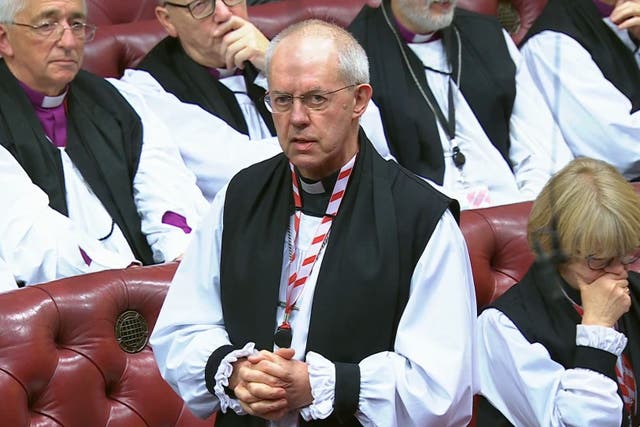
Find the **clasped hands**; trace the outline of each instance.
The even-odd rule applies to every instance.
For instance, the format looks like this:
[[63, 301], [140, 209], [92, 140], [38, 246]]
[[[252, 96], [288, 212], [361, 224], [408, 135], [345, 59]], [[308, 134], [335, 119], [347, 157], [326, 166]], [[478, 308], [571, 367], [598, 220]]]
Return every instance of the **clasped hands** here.
[[313, 400], [306, 362], [292, 359], [295, 353], [293, 349], [287, 348], [272, 352], [264, 350], [233, 363], [233, 372], [229, 379], [229, 387], [233, 392], [244, 410], [249, 414], [270, 420], [276, 420], [280, 419], [289, 412], [311, 404]]

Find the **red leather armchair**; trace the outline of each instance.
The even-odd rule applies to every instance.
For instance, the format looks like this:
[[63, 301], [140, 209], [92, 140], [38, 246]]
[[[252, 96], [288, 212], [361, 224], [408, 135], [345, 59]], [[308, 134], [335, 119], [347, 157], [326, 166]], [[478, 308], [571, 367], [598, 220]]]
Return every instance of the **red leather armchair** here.
[[185, 407], [182, 401], [161, 378], [146, 339], [154, 324], [176, 265], [169, 265], [108, 271], [70, 278], [0, 294], [0, 397], [0, 425], [13, 427], [44, 426], [84, 427], [88, 426], [139, 427], [179, 426], [184, 427], [212, 427], [214, 418], [205, 421], [197, 418]]
[[478, 310], [487, 305], [522, 278], [534, 260], [534, 256], [528, 245], [526, 231], [528, 218], [533, 202], [520, 203], [465, 211], [461, 213], [461, 228], [466, 241], [472, 266]]
[[518, 16], [519, 24], [517, 28], [511, 35], [516, 44], [519, 45], [524, 37], [544, 8], [548, 2], [548, 0], [511, 0], [510, 2], [512, 7]]

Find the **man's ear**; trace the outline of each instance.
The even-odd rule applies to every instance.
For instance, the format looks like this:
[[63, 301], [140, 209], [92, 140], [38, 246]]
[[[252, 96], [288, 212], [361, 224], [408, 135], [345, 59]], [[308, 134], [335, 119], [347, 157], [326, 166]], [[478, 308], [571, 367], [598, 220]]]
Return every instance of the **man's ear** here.
[[354, 107], [353, 116], [355, 119], [363, 115], [366, 109], [372, 96], [372, 87], [368, 84], [361, 84], [356, 87], [355, 93], [355, 103]]
[[10, 42], [8, 33], [7, 32], [6, 25], [0, 23], [0, 56], [5, 58], [13, 56], [13, 49]]
[[178, 37], [178, 33], [175, 27], [171, 21], [171, 18], [169, 12], [166, 7], [162, 6], [155, 6], [155, 14], [157, 18], [160, 23], [171, 37]]

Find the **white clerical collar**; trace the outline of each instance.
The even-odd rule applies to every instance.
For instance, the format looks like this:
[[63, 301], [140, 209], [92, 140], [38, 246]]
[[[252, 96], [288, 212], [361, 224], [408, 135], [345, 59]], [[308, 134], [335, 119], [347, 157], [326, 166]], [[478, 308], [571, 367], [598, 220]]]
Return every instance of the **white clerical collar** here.
[[307, 182], [303, 179], [301, 177], [300, 181], [301, 187], [303, 191], [309, 194], [320, 194], [325, 193], [325, 188], [323, 183], [322, 180], [317, 181], [312, 183]]
[[61, 94], [57, 96], [53, 96], [53, 97], [45, 95], [42, 100], [41, 107], [46, 108], [54, 108], [60, 106], [64, 101], [67, 91], [66, 91]]

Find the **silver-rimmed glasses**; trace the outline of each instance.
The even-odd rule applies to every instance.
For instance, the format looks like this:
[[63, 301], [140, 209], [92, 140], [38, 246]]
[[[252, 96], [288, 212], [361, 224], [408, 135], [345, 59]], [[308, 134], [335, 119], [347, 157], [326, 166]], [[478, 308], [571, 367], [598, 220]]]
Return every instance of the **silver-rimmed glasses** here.
[[[206, 18], [215, 12], [216, 2], [218, 0], [195, 0], [185, 4], [176, 3], [168, 1], [164, 1], [164, 5], [168, 5], [176, 7], [187, 8], [194, 19], [199, 20]], [[222, 0], [226, 6], [231, 7], [238, 5], [244, 2], [246, 0]]]
[[37, 35], [43, 39], [51, 39], [60, 40], [65, 30], [69, 30], [76, 39], [86, 42], [90, 42], [94, 38], [97, 28], [96, 26], [82, 22], [73, 22], [69, 25], [65, 25], [59, 22], [46, 22], [36, 25], [14, 22], [8, 22], [8, 24], [29, 28]]
[[291, 110], [295, 99], [299, 99], [303, 106], [309, 110], [320, 111], [326, 109], [330, 103], [329, 95], [334, 94], [340, 91], [357, 86], [357, 84], [353, 84], [331, 91], [311, 91], [301, 95], [297, 96], [285, 93], [267, 93], [264, 97], [265, 104], [268, 110], [273, 113], [285, 113]]

